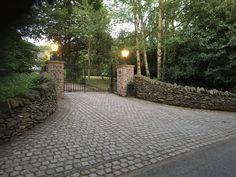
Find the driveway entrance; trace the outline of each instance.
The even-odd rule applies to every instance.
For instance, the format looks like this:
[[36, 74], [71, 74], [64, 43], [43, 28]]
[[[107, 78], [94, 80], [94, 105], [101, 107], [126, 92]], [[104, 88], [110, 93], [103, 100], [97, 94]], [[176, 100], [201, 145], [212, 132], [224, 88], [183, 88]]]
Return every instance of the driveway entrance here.
[[66, 93], [65, 98], [60, 104], [58, 111], [45, 122], [21, 136], [14, 139], [10, 142], [0, 146], [0, 176], [23, 176], [27, 177], [36, 176], [64, 177], [69, 176], [73, 177], [86, 176], [92, 177], [101, 176], [107, 177], [112, 176], [126, 176], [133, 171], [152, 164], [157, 164], [172, 157], [177, 156], [196, 149], [231, 138], [236, 136], [236, 113], [188, 109], [184, 108], [164, 105], [148, 102], [139, 99], [119, 97], [113, 94], [96, 92], [89, 92], [87, 93], [80, 92], [76, 93]]

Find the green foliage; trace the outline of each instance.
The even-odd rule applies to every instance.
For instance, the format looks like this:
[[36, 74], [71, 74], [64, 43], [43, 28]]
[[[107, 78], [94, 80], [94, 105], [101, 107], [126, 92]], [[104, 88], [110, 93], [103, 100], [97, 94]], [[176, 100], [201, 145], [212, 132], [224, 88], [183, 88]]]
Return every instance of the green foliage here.
[[105, 65], [110, 63], [111, 57], [111, 48], [113, 44], [113, 41], [110, 35], [104, 32], [99, 32], [101, 33], [97, 33], [94, 37], [94, 41], [93, 61], [96, 64]]
[[[40, 85], [46, 82], [50, 82], [48, 81], [56, 83], [55, 82], [55, 78], [50, 75], [49, 73], [45, 72], [44, 72], [39, 75], [38, 73], [38, 78], [35, 80], [34, 85]], [[37, 74], [36, 72], [35, 75]]]
[[36, 65], [42, 67], [40, 68], [44, 68], [46, 69], [47, 62], [50, 60], [50, 56], [52, 52], [51, 47], [48, 45], [44, 45], [46, 46], [38, 46], [39, 51], [36, 63]]
[[[166, 82], [176, 82], [180, 84], [187, 85], [201, 86], [211, 88], [226, 89], [230, 89], [236, 85], [236, 53], [235, 49], [236, 29], [236, 4], [235, 0], [214, 0], [208, 1], [190, 0], [164, 0], [164, 31], [161, 39], [158, 38], [158, 34], [159, 1], [149, 0], [137, 0], [131, 1], [117, 0], [118, 4], [118, 15], [114, 13], [116, 21], [133, 22], [130, 17], [132, 13], [132, 7], [141, 3], [143, 8], [139, 10], [145, 13], [144, 22], [146, 30], [146, 39], [148, 43], [149, 68], [154, 78], [157, 69], [156, 54], [158, 40], [161, 44], [161, 49], [166, 49], [167, 53], [165, 62], [161, 65], [165, 72]], [[120, 45], [128, 44], [128, 47], [133, 50], [135, 49], [134, 37], [134, 32], [129, 34], [122, 32], [119, 37], [116, 48], [119, 50]], [[138, 47], [142, 50], [142, 42]]]
[[[235, 52], [236, 44], [236, 27], [234, 23], [232, 23], [234, 17], [232, 12], [235, 7], [220, 1], [203, 2], [197, 1], [192, 1], [188, 8], [187, 12], [183, 21], [184, 27], [182, 33], [185, 33], [183, 42], [174, 42], [169, 48], [168, 73], [168, 80], [178, 83], [212, 88], [229, 89], [236, 85], [236, 50]], [[191, 17], [195, 15], [195, 19]]]
[[82, 71], [83, 72], [82, 68], [69, 68], [71, 69], [66, 69], [65, 72], [65, 76], [67, 80], [68, 83], [73, 82], [78, 83], [78, 84], [83, 81], [83, 75]]
[[[36, 38], [38, 33], [39, 34], [46, 36], [49, 40], [56, 41], [60, 44], [59, 51], [60, 59], [65, 61], [69, 64], [75, 64], [88, 62], [88, 58], [91, 60], [90, 62], [95, 65], [102, 64], [106, 63], [107, 64], [110, 58], [110, 54], [112, 42], [112, 38], [108, 32], [108, 27], [109, 21], [107, 9], [103, 7], [101, 0], [92, 1], [88, 0], [81, 1], [79, 0], [64, 0], [60, 1], [55, 0], [53, 4], [44, 4], [35, 19], [35, 22], [38, 26], [34, 33]], [[88, 54], [88, 47], [90, 52], [89, 57]]]
[[38, 46], [38, 49], [40, 52], [51, 51], [51, 47], [48, 45], [41, 45], [43, 46]]
[[22, 40], [20, 36], [18, 36], [18, 34], [14, 32], [12, 32], [5, 40], [5, 45], [1, 47], [0, 51], [0, 55], [1, 63], [0, 69], [5, 71], [7, 72], [11, 72], [15, 71], [18, 72], [22, 72], [29, 71], [31, 68], [35, 63], [37, 48], [36, 46], [26, 41]]
[[22, 74], [16, 73], [12, 74], [11, 74], [5, 77], [0, 77], [0, 100], [3, 101], [7, 99], [15, 96], [19, 94], [27, 92], [28, 90], [36, 85], [39, 78], [39, 75], [35, 73], [30, 74], [20, 73]]

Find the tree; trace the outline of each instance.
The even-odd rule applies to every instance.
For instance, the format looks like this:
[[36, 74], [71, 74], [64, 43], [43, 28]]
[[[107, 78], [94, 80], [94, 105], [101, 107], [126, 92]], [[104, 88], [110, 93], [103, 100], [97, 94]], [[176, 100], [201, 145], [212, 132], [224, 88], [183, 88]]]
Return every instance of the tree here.
[[23, 40], [24, 34], [20, 30], [25, 26], [27, 22], [26, 18], [31, 12], [32, 6], [36, 3], [32, 0], [24, 0], [20, 1], [12, 0], [11, 1], [7, 1], [2, 4], [0, 14], [1, 23], [0, 36], [0, 57], [1, 63], [0, 70], [4, 70], [4, 72], [19, 72], [28, 71], [35, 63], [35, 53], [37, 50], [36, 46], [30, 43]]
[[162, 45], [161, 41], [163, 38], [163, 19], [164, 7], [163, 9], [164, 0], [159, 0], [159, 6], [158, 23], [158, 36], [157, 53], [157, 77], [160, 81], [162, 72], [161, 68], [162, 69], [161, 65], [162, 67], [162, 59], [163, 61], [162, 54], [163, 56]]
[[108, 13], [106, 9], [102, 7], [100, 10], [88, 9], [85, 13], [87, 14], [86, 25], [82, 26], [84, 27], [80, 29], [80, 31], [85, 40], [87, 44], [87, 48], [88, 74], [88, 78], [90, 78], [90, 71], [93, 64], [95, 64], [95, 66], [99, 66], [100, 69], [101, 67], [101, 63], [105, 64], [104, 61], [109, 61], [108, 57], [110, 57], [111, 46], [112, 44], [112, 39], [109, 33], [107, 33], [108, 27], [109, 22]]
[[138, 13], [140, 20], [140, 27], [141, 35], [142, 47], [144, 62], [145, 66], [146, 76], [150, 78], [150, 73], [148, 63], [147, 51], [146, 40], [146, 31], [144, 21], [144, 13], [145, 11], [144, 12], [145, 8], [142, 9], [143, 6], [141, 1], [139, 0], [138, 3], [139, 10]]
[[[40, 13], [38, 13], [35, 19], [37, 25], [36, 32], [34, 32], [36, 38], [37, 34], [44, 35], [50, 40], [57, 41], [60, 45], [60, 49], [61, 59], [69, 63], [74, 64], [78, 62], [82, 55], [85, 56], [81, 52], [87, 51], [93, 45], [95, 37], [98, 33], [107, 33], [107, 27], [109, 22], [106, 11], [103, 7], [100, 0], [93, 1], [87, 0], [89, 1], [69, 0], [70, 1], [65, 0], [59, 1], [60, 0], [55, 0], [53, 4], [43, 4]], [[91, 55], [93, 52], [91, 50]], [[30, 27], [27, 28], [30, 29]]]
[[180, 19], [182, 28], [178, 31], [180, 31], [179, 35], [182, 36], [182, 41], [173, 43], [169, 50], [170, 52], [172, 49], [172, 54], [169, 53], [168, 70], [168, 80], [182, 84], [207, 87], [209, 88], [230, 89], [235, 86], [236, 77], [235, 68], [236, 56], [233, 47], [235, 47], [235, 33], [236, 29], [234, 24], [235, 20], [235, 11], [236, 6], [234, 1], [222, 1], [224, 0], [207, 2], [194, 0], [186, 4]]
[[142, 0], [131, 0], [127, 1], [123, 0], [119, 0], [117, 4], [121, 3], [119, 8], [118, 9], [118, 16], [116, 13], [116, 18], [117, 18], [121, 21], [127, 23], [132, 23], [134, 26], [134, 34], [135, 45], [129, 47], [135, 50], [136, 56], [137, 74], [141, 75], [141, 64], [143, 60], [145, 69], [147, 77], [150, 77], [149, 67], [148, 62], [147, 49], [146, 34], [146, 30], [145, 25], [146, 27], [144, 15], [148, 7], [145, 7], [146, 5], [149, 1], [146, 2]]
[[137, 74], [140, 75], [141, 75], [141, 66], [140, 62], [141, 62], [140, 56], [140, 52], [139, 48], [140, 44], [140, 39], [139, 24], [140, 22], [138, 14], [138, 5], [136, 1], [134, 0], [132, 1], [133, 7], [133, 13], [134, 19], [135, 33], [136, 47], [136, 51], [137, 67]]
[[5, 45], [1, 48], [0, 52], [1, 64], [0, 70], [2, 70], [5, 72], [26, 72], [30, 71], [32, 66], [36, 64], [35, 60], [36, 58], [36, 53], [39, 49], [34, 45], [26, 41], [22, 40], [21, 36], [19, 35], [13, 30], [11, 34], [10, 32], [7, 39], [4, 43]]

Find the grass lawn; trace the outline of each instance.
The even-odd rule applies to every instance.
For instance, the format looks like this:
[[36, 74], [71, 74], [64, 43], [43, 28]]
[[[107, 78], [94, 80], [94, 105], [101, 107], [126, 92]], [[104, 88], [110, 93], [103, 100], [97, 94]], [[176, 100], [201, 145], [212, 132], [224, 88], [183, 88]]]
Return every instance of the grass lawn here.
[[87, 76], [86, 79], [86, 84], [90, 89], [94, 89], [96, 91], [108, 91], [110, 88], [110, 78], [108, 77], [104, 77], [103, 80], [101, 76], [90, 76], [90, 78], [89, 80]]
[[39, 77], [39, 74], [35, 73], [28, 74], [26, 73], [13, 73], [15, 74], [11, 74], [5, 77], [0, 77], [0, 101], [4, 101], [21, 93], [25, 93], [26, 92], [35, 85], [36, 81]]

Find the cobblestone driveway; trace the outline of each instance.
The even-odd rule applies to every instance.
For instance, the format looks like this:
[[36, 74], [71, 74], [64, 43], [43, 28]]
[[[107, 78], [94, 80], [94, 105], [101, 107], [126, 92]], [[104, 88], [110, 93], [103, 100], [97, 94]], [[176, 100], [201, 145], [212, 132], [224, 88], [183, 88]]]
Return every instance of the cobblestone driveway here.
[[0, 146], [0, 176], [5, 177], [11, 176], [38, 177], [68, 177], [88, 176], [90, 177], [103, 176], [107, 177], [125, 175], [132, 171], [143, 167], [192, 150], [204, 146], [223, 140], [227, 139], [236, 135], [236, 113], [210, 111], [194, 110], [157, 104], [144, 101], [132, 98], [125, 98], [107, 93], [72, 93], [66, 95], [65, 100], [61, 103], [58, 111], [45, 122], [39, 125], [33, 130], [26, 133], [22, 136], [16, 138], [10, 142]]

